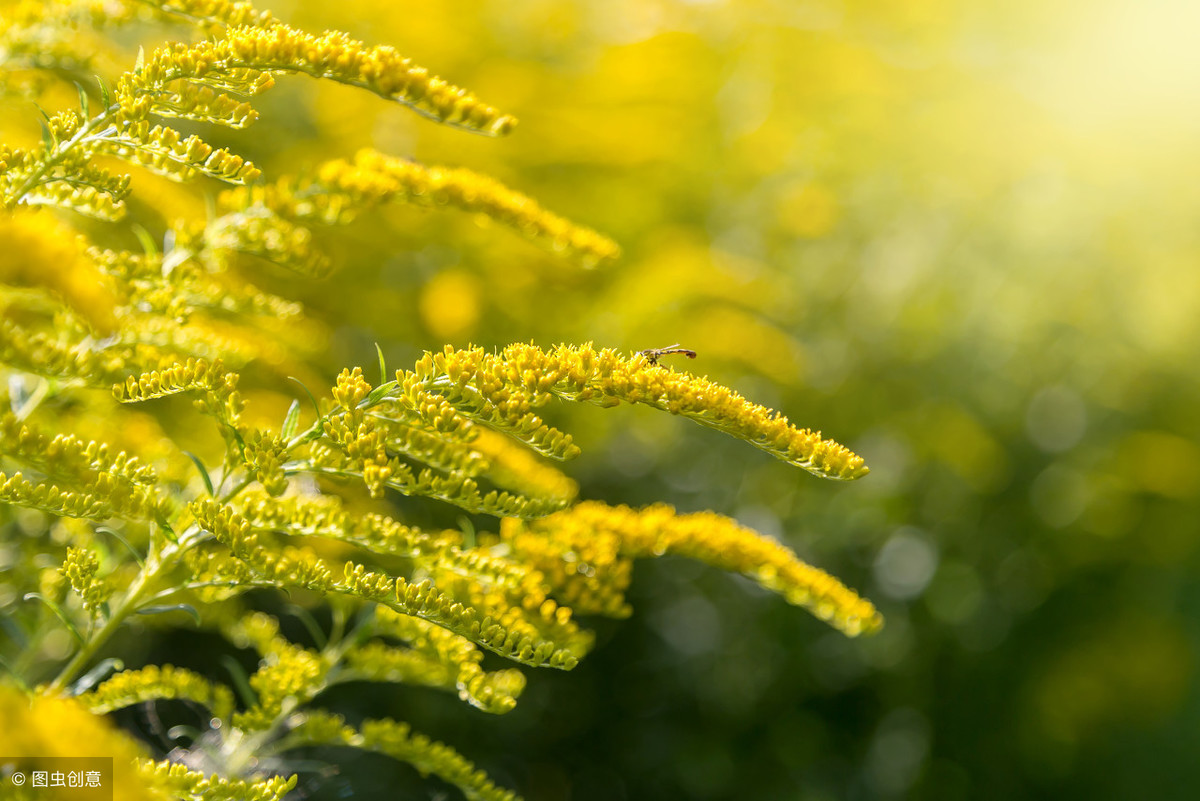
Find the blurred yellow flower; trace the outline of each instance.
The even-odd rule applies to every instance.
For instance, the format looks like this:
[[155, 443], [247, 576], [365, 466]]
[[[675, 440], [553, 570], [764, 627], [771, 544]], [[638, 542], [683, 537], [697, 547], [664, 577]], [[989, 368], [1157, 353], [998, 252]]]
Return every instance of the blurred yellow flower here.
[[[30, 696], [13, 687], [0, 685], [0, 754], [6, 757], [48, 760], [73, 757], [112, 757], [114, 762], [113, 801], [160, 801], [164, 796], [144, 785], [134, 772], [134, 762], [140, 755], [136, 744], [112, 727], [103, 718], [93, 715], [72, 699]], [[46, 788], [36, 798], [40, 801], [66, 801], [78, 797], [78, 790]], [[54, 769], [47, 763], [47, 769]]]

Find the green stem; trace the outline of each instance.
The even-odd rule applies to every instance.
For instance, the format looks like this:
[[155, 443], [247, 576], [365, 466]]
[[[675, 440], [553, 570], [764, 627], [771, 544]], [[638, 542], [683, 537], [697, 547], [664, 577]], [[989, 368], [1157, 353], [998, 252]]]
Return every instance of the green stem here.
[[17, 189], [4, 199], [5, 206], [10, 208], [18, 204], [27, 193], [38, 186], [49, 171], [60, 164], [62, 158], [81, 142], [90, 136], [99, 128], [108, 124], [112, 116], [120, 111], [120, 105], [113, 104], [87, 122], [67, 141], [58, 143], [46, 156], [37, 169], [33, 171]]
[[[154, 580], [164, 571], [169, 564], [168, 560], [160, 559], [147, 564], [141, 571], [122, 600], [101, 628], [94, 632], [63, 668], [48, 688], [49, 694], [60, 695], [64, 693], [68, 684], [81, 672], [118, 629], [128, 616], [136, 612], [142, 595]], [[171, 555], [165, 549], [163, 555]]]

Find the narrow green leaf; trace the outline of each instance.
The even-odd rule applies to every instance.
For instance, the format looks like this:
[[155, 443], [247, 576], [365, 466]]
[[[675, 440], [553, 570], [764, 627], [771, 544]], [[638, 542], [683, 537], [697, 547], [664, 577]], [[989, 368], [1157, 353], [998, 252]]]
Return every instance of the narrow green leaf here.
[[286, 612], [299, 619], [310, 635], [319, 650], [324, 650], [328, 642], [328, 638], [316, 620], [309, 611], [298, 605], [292, 604], [287, 607]]
[[142, 225], [134, 224], [130, 228], [137, 238], [146, 255], [153, 257], [158, 255], [158, 248], [153, 238], [147, 230]]
[[[169, 522], [164, 519], [160, 518], [155, 521], [164, 532], [168, 540], [173, 543], [178, 544], [179, 541], [178, 536], [169, 523]], [[153, 532], [153, 528], [151, 528], [151, 532]]]
[[106, 526], [99, 526], [94, 530], [100, 534], [104, 534], [109, 536], [116, 540], [126, 548], [140, 567], [144, 567], [144, 561], [138, 551], [118, 532]]
[[138, 52], [133, 71], [136, 73], [140, 73], [144, 67], [145, 55], [144, 48], [140, 46]]
[[377, 341], [375, 345], [378, 357], [380, 384], [386, 383], [388, 379], [388, 375], [387, 371], [385, 358], [382, 350]]
[[298, 427], [300, 412], [300, 404], [298, 400], [293, 400], [286, 414], [281, 430], [282, 437], [289, 440], [295, 433]]
[[229, 654], [222, 656], [221, 661], [231, 676], [233, 685], [241, 697], [246, 708], [254, 706], [257, 702], [257, 695], [249, 684], [248, 675], [240, 663]]
[[124, 669], [124, 664], [120, 659], [109, 658], [103, 660], [77, 680], [71, 687], [71, 696], [77, 696], [84, 692], [88, 691], [111, 673]]
[[90, 119], [89, 102], [88, 96], [82, 84], [77, 81], [75, 83], [78, 92], [82, 114], [85, 119]]
[[460, 529], [463, 533], [464, 542], [463, 547], [467, 550], [475, 547], [477, 543], [477, 533], [473, 521], [465, 515], [459, 515], [457, 519]]
[[201, 625], [201, 619], [200, 614], [197, 609], [188, 604], [176, 604], [172, 605], [162, 605], [145, 607], [138, 610], [136, 614], [143, 615], [150, 615], [161, 614], [174, 611], [182, 611], [188, 613], [195, 621], [197, 626]]
[[366, 408], [375, 405], [387, 395], [399, 384], [394, 380], [382, 384], [374, 388], [368, 396], [359, 404], [360, 408]]
[[111, 94], [108, 86], [101, 76], [97, 75], [96, 78], [99, 88], [102, 105], [107, 109], [111, 104]]
[[313, 432], [305, 439], [312, 440], [318, 438], [320, 434], [321, 413], [319, 405], [316, 399], [312, 393], [303, 382], [296, 378], [289, 376], [289, 379], [295, 382], [302, 388], [312, 404], [316, 417], [316, 422], [313, 427]]
[[54, 601], [38, 593], [28, 593], [24, 596], [24, 600], [39, 600], [49, 608], [60, 620], [73, 636], [77, 639], [81, 646], [86, 644], [85, 640], [74, 624], [69, 618], [64, 610]]
[[190, 458], [197, 468], [202, 478], [208, 492], [210, 496], [214, 496], [215, 492], [211, 477], [204, 465], [197, 455], [189, 451], [183, 451]]

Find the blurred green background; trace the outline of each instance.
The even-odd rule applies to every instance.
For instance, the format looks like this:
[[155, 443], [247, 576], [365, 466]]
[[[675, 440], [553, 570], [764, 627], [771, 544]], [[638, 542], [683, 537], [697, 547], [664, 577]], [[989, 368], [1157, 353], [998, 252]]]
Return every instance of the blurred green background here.
[[[587, 499], [717, 510], [780, 540], [873, 598], [888, 619], [880, 636], [852, 641], [741, 580], [672, 559], [638, 565], [631, 621], [599, 623], [600, 647], [573, 673], [536, 672], [516, 712], [496, 719], [426, 691], [360, 688], [326, 700], [344, 711], [394, 715], [455, 746], [531, 801], [646, 799], [1187, 799], [1200, 784], [1200, 699], [1195, 682], [1200, 633], [1197, 547], [1200, 543], [1200, 159], [1200, 8], [1183, 0], [843, 3], [835, 0], [432, 0], [394, 3], [263, 2], [282, 19], [314, 31], [332, 27], [397, 49], [522, 120], [511, 137], [495, 141], [446, 129], [354, 90], [292, 77], [262, 99], [263, 120], [247, 132], [211, 138], [250, 156], [272, 177], [364, 148], [488, 172], [560, 213], [612, 235], [626, 251], [619, 264], [584, 272], [464, 213], [388, 208], [319, 237], [339, 269], [326, 283], [278, 278], [331, 328], [320, 371], [375, 364], [375, 341], [396, 366], [443, 345], [585, 342], [631, 350], [682, 343], [700, 356], [680, 363], [847, 444], [865, 457], [873, 473], [850, 485], [824, 483], [729, 439], [647, 410], [552, 409], [585, 449], [570, 471]], [[416, 775], [385, 761], [347, 754], [339, 776], [317, 784], [312, 798], [381, 797]]]
[[[1199, 10], [1189, 2], [861, 2], [622, 0], [438, 0], [390, 5], [350, 0], [274, 6], [284, 20], [388, 43], [522, 119], [514, 134], [500, 142], [453, 132], [343, 88], [289, 80], [247, 142], [268, 173], [363, 147], [481, 170], [620, 241], [625, 258], [594, 273], [563, 265], [507, 232], [455, 213], [393, 209], [327, 235], [341, 265], [333, 284], [297, 288], [325, 319], [355, 322], [334, 330], [329, 364], [371, 364], [376, 339], [397, 364], [440, 344], [585, 341], [630, 350], [681, 342], [701, 355], [683, 364], [844, 442], [867, 458], [872, 475], [844, 487], [813, 479], [723, 437], [647, 411], [563, 410], [585, 453], [568, 467], [590, 499], [718, 510], [781, 540], [876, 600], [889, 621], [879, 637], [850, 641], [741, 581], [674, 560], [638, 566], [634, 620], [601, 626], [601, 648], [571, 675], [537, 673], [516, 712], [494, 720], [418, 691], [396, 696], [389, 710], [456, 745], [534, 801], [554, 799], [1191, 799], [1200, 781], [1200, 701], [1195, 680], [1200, 634], [1197, 547], [1200, 543], [1200, 313]], [[289, 145], [272, 153], [271, 125]], [[377, 696], [342, 701], [375, 708]]]

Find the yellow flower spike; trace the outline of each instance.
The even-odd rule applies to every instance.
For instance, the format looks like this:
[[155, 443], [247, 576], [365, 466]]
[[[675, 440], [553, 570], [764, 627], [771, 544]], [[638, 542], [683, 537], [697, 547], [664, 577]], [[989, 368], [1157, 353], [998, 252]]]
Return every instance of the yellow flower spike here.
[[212, 683], [192, 671], [170, 665], [150, 665], [139, 669], [119, 672], [92, 690], [80, 695], [77, 699], [95, 714], [104, 714], [136, 704], [159, 699], [187, 699], [208, 708], [214, 717], [225, 720], [233, 713], [235, 699], [228, 687]]
[[452, 206], [471, 213], [485, 215], [551, 251], [573, 258], [588, 268], [616, 259], [621, 249], [609, 239], [588, 228], [577, 225], [542, 208], [535, 200], [508, 188], [496, 180], [469, 170], [422, 165], [412, 161], [386, 156], [373, 150], [360, 151], [352, 162], [337, 160], [322, 164], [314, 181], [296, 186], [285, 180], [266, 187], [249, 187], [230, 190], [221, 195], [222, 208], [233, 210], [247, 209], [258, 203], [286, 218], [336, 224], [346, 223], [359, 213], [387, 202], [403, 202], [426, 206]]
[[567, 501], [573, 500], [579, 491], [577, 483], [559, 471], [541, 461], [526, 449], [520, 447], [511, 439], [490, 429], [478, 428], [478, 437], [471, 442], [471, 447], [487, 460], [487, 475], [494, 481], [501, 485], [531, 496]]
[[459, 787], [470, 801], [521, 801], [520, 796], [495, 784], [484, 772], [449, 746], [413, 731], [408, 724], [386, 719], [369, 719], [362, 722], [360, 730], [349, 726], [340, 715], [317, 710], [307, 710], [303, 719], [290, 734], [289, 739], [299, 745], [338, 745], [376, 752], [410, 764], [423, 775], [431, 774]]
[[544, 424], [530, 409], [543, 405], [552, 397], [611, 406], [624, 402], [645, 404], [686, 417], [746, 441], [780, 459], [822, 477], [841, 480], [860, 478], [869, 471], [860, 457], [833, 440], [824, 440], [818, 432], [792, 427], [785, 416], [749, 401], [734, 391], [713, 382], [651, 363], [641, 352], [625, 358], [612, 349], [596, 351], [590, 346], [560, 345], [546, 352], [533, 345], [517, 344], [491, 355], [478, 347], [459, 352], [448, 347], [441, 353], [423, 356], [411, 375], [415, 380], [424, 381], [452, 403], [483, 422], [520, 439], [546, 455], [563, 460], [579, 452], [568, 436]]
[[[500, 532], [518, 556], [534, 563], [550, 578], [553, 589], [579, 611], [603, 611], [620, 615], [628, 612], [621, 596], [628, 585], [627, 560], [672, 555], [686, 556], [724, 570], [742, 573], [851, 636], [877, 631], [884, 621], [873, 605], [828, 574], [801, 561], [785, 546], [739, 525], [729, 518], [710, 512], [679, 515], [670, 506], [658, 505], [636, 510], [624, 506], [612, 507], [596, 502], [584, 502], [566, 511], [534, 521], [505, 520]], [[621, 568], [611, 576], [604, 575], [612, 564]]]
[[99, 568], [99, 559], [93, 551], [68, 546], [66, 558], [59, 569], [80, 599], [85, 610], [94, 618], [98, 615], [104, 603], [112, 595], [113, 587], [97, 575]]
[[345, 655], [352, 677], [375, 681], [397, 681], [456, 691], [461, 699], [486, 712], [501, 714], [512, 710], [525, 684], [524, 676], [519, 670], [509, 669], [486, 672], [480, 666], [483, 653], [468, 639], [419, 618], [401, 614], [386, 607], [379, 607], [375, 613], [375, 634], [404, 642], [406, 647], [400, 650], [377, 640], [351, 649]]
[[216, 774], [208, 775], [201, 771], [192, 770], [185, 765], [164, 760], [157, 762], [146, 760], [138, 762], [138, 776], [147, 787], [161, 788], [171, 799], [202, 799], [207, 798], [252, 801], [281, 801], [296, 786], [297, 776], [286, 777], [274, 776], [255, 781], [223, 778]]
[[508, 133], [515, 124], [515, 118], [479, 101], [474, 95], [437, 78], [387, 46], [370, 46], [337, 31], [314, 35], [278, 23], [267, 25], [247, 25], [227, 30], [224, 38], [184, 48], [174, 46], [162, 48], [147, 56], [142, 69], [122, 85], [122, 93], [130, 97], [157, 91], [168, 81], [183, 79], [219, 85], [223, 82], [233, 90], [248, 82], [260, 83], [260, 73], [300, 73], [365, 89], [385, 98], [407, 105], [418, 113], [448, 125], [494, 136]]
[[257, 11], [251, 3], [240, 0], [144, 0], [147, 4], [168, 15], [174, 15], [212, 25], [222, 25], [230, 27], [250, 26], [257, 27], [270, 27], [278, 23], [269, 11]]

